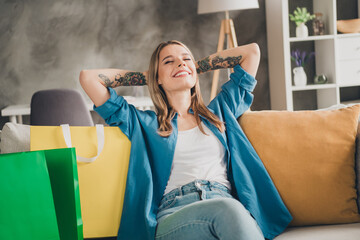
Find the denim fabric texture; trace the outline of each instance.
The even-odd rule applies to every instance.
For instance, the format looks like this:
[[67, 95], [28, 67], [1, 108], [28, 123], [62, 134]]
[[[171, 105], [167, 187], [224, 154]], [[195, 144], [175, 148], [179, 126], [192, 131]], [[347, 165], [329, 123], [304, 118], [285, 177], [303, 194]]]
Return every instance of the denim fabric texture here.
[[174, 239], [182, 239], [193, 240], [205, 239], [209, 240], [214, 239], [225, 239], [263, 240], [264, 238], [261, 230], [255, 220], [244, 206], [230, 194], [230, 190], [225, 186], [219, 183], [198, 179], [183, 186], [173, 190], [163, 197], [158, 210], [157, 219], [158, 224], [155, 239], [159, 240]]

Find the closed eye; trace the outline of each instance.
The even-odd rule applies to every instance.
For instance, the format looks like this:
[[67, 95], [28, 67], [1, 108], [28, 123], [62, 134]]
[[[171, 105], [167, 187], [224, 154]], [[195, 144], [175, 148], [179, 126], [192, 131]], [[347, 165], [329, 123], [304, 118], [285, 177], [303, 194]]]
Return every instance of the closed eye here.
[[[183, 60], [187, 61], [191, 61], [193, 59], [189, 58], [187, 58]], [[166, 64], [174, 62], [175, 61], [167, 61], [163, 64]]]

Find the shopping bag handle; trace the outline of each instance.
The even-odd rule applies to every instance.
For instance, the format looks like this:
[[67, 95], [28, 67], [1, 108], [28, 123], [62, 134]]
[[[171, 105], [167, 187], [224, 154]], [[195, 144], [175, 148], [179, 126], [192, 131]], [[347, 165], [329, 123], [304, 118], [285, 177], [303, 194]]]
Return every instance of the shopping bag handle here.
[[[90, 163], [95, 161], [101, 153], [103, 149], [104, 145], [104, 126], [100, 124], [96, 124], [97, 140], [98, 144], [97, 145], [97, 154], [96, 156], [91, 158], [87, 158], [79, 156], [77, 156], [77, 160], [81, 162], [83, 162]], [[71, 148], [72, 146], [70, 130], [69, 124], [63, 124], [59, 126], [61, 126], [65, 142], [68, 148]]]

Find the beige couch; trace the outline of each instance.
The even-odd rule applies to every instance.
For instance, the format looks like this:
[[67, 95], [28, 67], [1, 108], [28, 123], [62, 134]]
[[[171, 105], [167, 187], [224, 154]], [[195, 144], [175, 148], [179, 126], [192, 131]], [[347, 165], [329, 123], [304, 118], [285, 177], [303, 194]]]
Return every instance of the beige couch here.
[[[316, 226], [288, 227], [282, 234], [275, 238], [277, 240], [355, 240], [360, 239], [360, 223], [351, 223], [347, 224], [323, 225]], [[0, 149], [1, 153], [5, 153], [23, 151], [28, 151], [30, 144], [30, 127], [27, 125], [8, 123], [3, 127], [1, 134]], [[358, 158], [357, 163], [357, 184], [360, 184], [359, 169], [360, 169], [359, 165], [360, 161]], [[360, 144], [356, 144], [356, 152], [360, 153]], [[360, 134], [358, 130], [357, 142], [360, 140]], [[357, 158], [359, 154], [356, 155]]]
[[351, 224], [344, 224], [330, 225], [318, 226], [296, 227], [291, 227], [286, 229], [282, 234], [275, 238], [275, 240], [360, 240], [360, 223], [353, 223]]

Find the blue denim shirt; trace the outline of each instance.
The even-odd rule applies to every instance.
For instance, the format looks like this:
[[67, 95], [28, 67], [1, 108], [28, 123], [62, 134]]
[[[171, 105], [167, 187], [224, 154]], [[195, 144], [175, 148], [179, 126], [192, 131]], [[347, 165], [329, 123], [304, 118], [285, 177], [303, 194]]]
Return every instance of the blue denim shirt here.
[[[131, 149], [122, 216], [117, 239], [154, 239], [157, 222], [156, 217], [159, 205], [165, 190], [170, 174], [178, 134], [177, 121], [177, 113], [172, 120], [173, 132], [169, 137], [162, 137], [157, 133], [158, 125], [156, 113], [150, 110], [142, 111], [127, 103], [123, 97], [117, 95], [114, 89], [109, 88], [110, 97], [105, 104], [93, 109], [105, 119], [106, 123], [112, 126], [118, 126], [131, 142]], [[253, 100], [252, 92], [256, 84], [255, 78], [236, 65], [229, 81], [224, 84], [218, 96], [209, 103], [208, 109], [219, 117], [221, 121], [225, 121], [226, 131], [222, 133], [206, 119], [201, 116], [201, 120], [218, 138], [226, 149], [227, 169], [228, 178], [232, 187], [233, 195], [240, 201], [256, 220], [266, 238], [272, 239], [283, 231], [292, 219], [289, 213], [262, 162], [241, 128], [237, 120], [250, 106]], [[193, 114], [192, 108], [188, 111]]]

